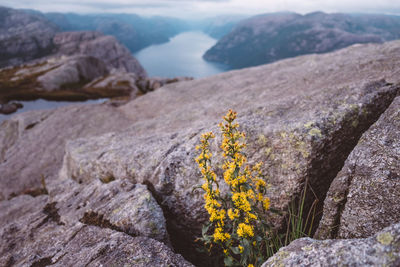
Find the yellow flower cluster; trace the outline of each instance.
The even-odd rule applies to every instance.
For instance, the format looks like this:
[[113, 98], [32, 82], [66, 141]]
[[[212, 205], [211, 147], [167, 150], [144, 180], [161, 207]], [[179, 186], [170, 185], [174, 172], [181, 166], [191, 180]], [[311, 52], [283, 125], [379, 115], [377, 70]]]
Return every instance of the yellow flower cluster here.
[[240, 237], [250, 237], [254, 236], [253, 226], [244, 223], [240, 223], [238, 226], [237, 233]]
[[[230, 239], [230, 235], [228, 233], [224, 233], [223, 227], [225, 226], [226, 210], [221, 207], [220, 199], [221, 199], [219, 190], [218, 185], [216, 182], [216, 174], [212, 170], [210, 165], [211, 163], [211, 157], [212, 155], [209, 150], [209, 140], [215, 137], [212, 132], [202, 134], [201, 143], [196, 149], [200, 149], [201, 153], [196, 159], [205, 182], [202, 186], [202, 188], [205, 192], [204, 196], [205, 202], [205, 208], [210, 216], [210, 221], [216, 223], [216, 227], [214, 230], [214, 241], [220, 241], [222, 242]], [[218, 187], [214, 189], [213, 185], [215, 182]]]
[[[252, 169], [245, 165], [247, 159], [242, 150], [246, 147], [243, 141], [245, 134], [239, 131], [239, 125], [234, 122], [238, 114], [230, 109], [220, 126], [223, 136], [221, 147], [223, 151], [224, 162], [222, 167], [224, 171], [223, 177], [225, 182], [229, 187], [230, 193], [222, 196], [219, 190], [219, 186], [216, 175], [211, 168], [211, 159], [212, 155], [209, 149], [210, 145], [209, 140], [215, 137], [211, 132], [202, 135], [201, 140], [201, 144], [195, 147], [202, 152], [196, 159], [205, 182], [201, 187], [204, 191], [205, 207], [209, 215], [209, 220], [214, 228], [214, 232], [210, 240], [221, 245], [226, 257], [233, 259], [237, 256], [232, 256], [229, 247], [236, 247], [243, 257], [247, 257], [254, 254], [243, 253], [244, 248], [252, 250], [258, 250], [260, 246], [257, 242], [258, 235], [263, 232], [260, 227], [262, 217], [262, 213], [270, 209], [270, 199], [265, 196], [267, 185], [263, 178], [261, 171], [262, 163], [258, 163]], [[244, 262], [254, 262], [258, 267], [258, 259], [249, 259]], [[254, 267], [252, 263], [248, 267]]]
[[213, 235], [215, 242], [219, 241], [224, 242], [225, 240], [229, 240], [230, 239], [230, 235], [228, 233], [224, 233], [222, 228], [221, 227], [217, 227], [216, 229], [215, 227], [214, 235]]

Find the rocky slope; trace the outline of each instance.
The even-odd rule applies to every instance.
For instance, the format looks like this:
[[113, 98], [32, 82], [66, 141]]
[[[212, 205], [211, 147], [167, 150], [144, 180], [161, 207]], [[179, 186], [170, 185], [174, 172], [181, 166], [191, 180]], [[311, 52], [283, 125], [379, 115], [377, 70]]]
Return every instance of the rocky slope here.
[[[141, 65], [132, 55], [130, 51], [113, 37], [96, 32], [67, 32], [57, 33], [57, 28], [50, 22], [44, 19], [40, 14], [27, 12], [1, 7], [0, 12], [1, 25], [0, 30], [0, 46], [1, 50], [0, 61], [0, 110], [3, 114], [15, 111], [20, 105], [6, 104], [12, 100], [30, 100], [41, 98], [56, 100], [81, 100], [91, 98], [135, 95], [136, 86], [128, 88], [130, 84], [126, 85], [123, 91], [113, 88], [102, 88], [98, 90], [94, 88], [82, 88], [87, 84], [98, 78], [106, 78], [111, 79], [113, 72], [128, 73], [135, 76], [137, 80], [146, 79], [147, 74]], [[155, 88], [142, 88], [142, 94]]]
[[[135, 80], [146, 79], [146, 72], [140, 64], [130, 53], [128, 49], [117, 42], [113, 37], [94, 32], [68, 32], [55, 34], [53, 41], [54, 48], [52, 54], [28, 63], [8, 68], [0, 69], [0, 104], [13, 100], [30, 100], [40, 98], [56, 100], [73, 100], [93, 98], [136, 95], [132, 93], [137, 87], [130, 87], [128, 83], [123, 90], [111, 87], [103, 88], [98, 90], [94, 87], [83, 87], [91, 82], [100, 78], [110, 80], [115, 72], [136, 77]], [[142, 94], [155, 88], [143, 88]], [[122, 79], [121, 82], [127, 79]]]
[[[22, 213], [18, 207], [14, 209], [15, 216], [23, 216], [21, 225], [27, 224], [31, 216], [41, 216], [47, 222], [39, 227], [33, 223], [28, 230], [39, 236], [52, 229], [66, 229], [56, 240], [74, 240], [67, 230], [83, 226], [87, 229], [97, 229], [99, 238], [105, 233], [115, 233], [117, 240], [121, 232], [125, 237], [133, 227], [116, 205], [114, 201], [105, 201], [97, 205], [86, 200], [93, 193], [101, 200], [105, 190], [114, 190], [113, 199], [121, 199], [121, 209], [135, 211], [134, 203], [123, 202], [134, 191], [133, 185], [145, 184], [163, 211], [170, 240], [174, 249], [199, 266], [207, 264], [205, 257], [197, 255], [193, 241], [206, 217], [201, 193], [192, 189], [201, 182], [200, 174], [193, 159], [196, 155], [194, 148], [203, 132], [211, 130], [218, 132], [217, 123], [230, 107], [239, 112], [238, 122], [247, 135], [249, 162], [265, 161], [263, 172], [269, 177], [271, 205], [284, 213], [288, 204], [296, 198], [306, 184], [313, 189], [321, 205], [330, 185], [361, 136], [386, 110], [400, 90], [399, 66], [400, 42], [394, 41], [379, 45], [357, 45], [329, 54], [304, 56], [254, 68], [224, 73], [213, 77], [167, 85], [119, 107], [108, 104], [61, 108], [53, 111], [42, 111], [20, 114], [0, 125], [0, 183], [8, 186], [1, 187], [2, 205], [8, 207], [33, 196], [35, 201], [42, 201], [38, 208]], [[54, 262], [60, 257], [51, 249], [52, 243], [44, 239], [37, 239], [37, 244], [43, 244], [43, 250], [37, 258]], [[7, 221], [1, 229], [6, 248], [14, 243], [12, 231], [19, 232]], [[14, 257], [12, 251], [3, 248], [4, 262]], [[271, 215], [271, 221], [279, 226], [284, 218]], [[222, 162], [219, 154], [214, 152], [216, 166]], [[58, 209], [57, 214], [45, 219], [50, 210]], [[25, 251], [18, 262], [29, 262]], [[141, 230], [139, 235], [149, 236], [152, 231]], [[83, 197], [76, 200], [69, 196], [72, 192]], [[18, 247], [23, 247], [27, 241], [20, 239]], [[307, 206], [315, 200], [309, 195]], [[211, 145], [216, 150], [220, 139]], [[33, 251], [32, 247], [26, 246], [26, 251]], [[94, 225], [103, 229], [94, 228], [84, 225]], [[82, 238], [90, 233], [82, 231]], [[122, 217], [115, 220], [114, 213]], [[76, 258], [84, 257], [82, 252]]]
[[17, 65], [27, 61], [45, 56], [51, 53], [54, 49], [53, 38], [58, 29], [56, 26], [40, 16], [26, 13], [22, 11], [17, 10], [4, 7], [0, 7], [0, 68], [11, 65]]
[[400, 38], [400, 17], [379, 15], [362, 15], [328, 14], [320, 12], [315, 12], [303, 16], [295, 13], [280, 13], [261, 15], [243, 21], [204, 54], [206, 60], [224, 63], [236, 68], [240, 68], [268, 63], [281, 59], [304, 54], [328, 52], [357, 43], [379, 43]]

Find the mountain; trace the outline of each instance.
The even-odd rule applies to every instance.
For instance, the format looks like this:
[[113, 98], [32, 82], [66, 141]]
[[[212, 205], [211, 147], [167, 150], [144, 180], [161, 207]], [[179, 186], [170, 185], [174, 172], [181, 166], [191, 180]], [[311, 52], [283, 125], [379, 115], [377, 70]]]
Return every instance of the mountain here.
[[379, 43], [400, 38], [400, 17], [396, 16], [376, 15], [364, 15], [328, 14], [321, 12], [317, 12], [304, 15], [293, 13], [279, 13], [260, 15], [240, 22], [230, 33], [226, 35], [204, 54], [204, 58], [209, 61], [225, 63], [235, 68], [240, 68], [259, 65], [294, 56], [313, 53], [323, 53], [339, 49], [357, 43]]
[[187, 25], [182, 21], [178, 19], [163, 17], [156, 17], [146, 18], [133, 14], [103, 14], [81, 15], [70, 13], [46, 13], [42, 15], [55, 24], [63, 31], [97, 31], [107, 35], [111, 35], [117, 38], [123, 44], [129, 48], [131, 52], [135, 52], [149, 45], [167, 42], [169, 38], [187, 29]]
[[0, 68], [10, 65], [15, 65], [37, 58], [45, 56], [53, 52], [54, 46], [52, 39], [58, 30], [57, 26], [40, 16], [35, 14], [30, 14], [23, 11], [2, 7], [0, 7]]

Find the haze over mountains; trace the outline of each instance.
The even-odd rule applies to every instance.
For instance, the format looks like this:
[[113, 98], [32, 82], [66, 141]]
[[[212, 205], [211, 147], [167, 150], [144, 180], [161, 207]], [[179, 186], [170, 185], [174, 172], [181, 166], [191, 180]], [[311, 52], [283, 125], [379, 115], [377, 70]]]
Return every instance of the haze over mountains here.
[[[184, 21], [180, 19], [164, 17], [143, 17], [133, 14], [92, 14], [86, 15], [70, 13], [43, 13], [32, 10], [17, 10], [5, 8], [0, 9], [0, 20], [4, 20], [8, 12], [13, 12], [12, 20], [4, 21], [0, 26], [0, 61], [8, 60], [6, 64], [0, 62], [0, 67], [13, 63], [13, 55], [16, 54], [27, 59], [31, 59], [45, 55], [52, 47], [49, 37], [60, 31], [97, 31], [107, 35], [112, 35], [133, 53], [150, 45], [168, 42], [170, 38], [182, 32], [197, 30], [202, 31], [219, 41], [204, 54], [204, 59], [225, 64], [233, 68], [241, 68], [263, 64], [286, 58], [312, 53], [322, 53], [336, 50], [357, 43], [379, 43], [400, 38], [400, 16], [358, 14], [354, 15], [337, 13], [331, 14], [316, 12], [304, 15], [293, 13], [275, 13], [260, 15], [249, 18], [240, 15], [222, 16], [200, 20]], [[16, 30], [15, 25], [27, 24], [27, 20], [32, 22], [30, 28], [20, 28]], [[11, 45], [19, 41], [24, 43], [23, 47]], [[35, 39], [27, 45], [25, 41], [20, 40]]]

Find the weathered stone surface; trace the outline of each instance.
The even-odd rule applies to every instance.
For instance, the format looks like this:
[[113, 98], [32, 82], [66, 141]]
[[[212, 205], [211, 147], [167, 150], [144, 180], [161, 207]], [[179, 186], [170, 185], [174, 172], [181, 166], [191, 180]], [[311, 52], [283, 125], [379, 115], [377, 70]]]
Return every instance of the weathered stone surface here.
[[[399, 41], [380, 45], [356, 46], [330, 54], [301, 57], [255, 68], [225, 73], [209, 78], [165, 86], [119, 108], [134, 122], [127, 131], [91, 138], [77, 139], [67, 143], [62, 175], [87, 183], [96, 178], [111, 175], [117, 179], [128, 179], [135, 182], [152, 184], [156, 195], [161, 199], [169, 216], [167, 220], [183, 234], [174, 241], [181, 242], [189, 237], [206, 217], [201, 192], [192, 193], [192, 188], [202, 182], [193, 158], [197, 155], [193, 148], [199, 141], [200, 133], [209, 130], [218, 131], [216, 124], [229, 107], [239, 111], [238, 121], [247, 135], [248, 146], [247, 151], [251, 163], [261, 160], [265, 162], [264, 172], [269, 177], [272, 187], [269, 193], [273, 207], [282, 210], [298, 195], [306, 181], [317, 194], [318, 199], [323, 200], [331, 182], [360, 136], [388, 106], [399, 90], [399, 86], [390, 84], [399, 82], [397, 59], [400, 48]], [[217, 155], [216, 166], [222, 161]], [[218, 138], [212, 148], [217, 149]], [[277, 223], [281, 218], [275, 218]]]
[[163, 212], [151, 194], [143, 184], [133, 184], [128, 181], [119, 180], [115, 181], [113, 177], [109, 176], [92, 182], [83, 186], [72, 180], [61, 180], [49, 181], [47, 188], [51, 197], [52, 201], [57, 203], [57, 207], [62, 220], [66, 223], [71, 225], [79, 221], [86, 224], [108, 228], [128, 234], [132, 236], [146, 236], [160, 241], [169, 244], [169, 239], [166, 228], [165, 220]]
[[57, 30], [56, 26], [40, 16], [39, 16], [21, 11], [4, 7], [0, 7], [0, 68], [11, 65], [17, 65], [30, 60], [48, 55], [52, 53], [54, 49], [53, 41], [52, 40]]
[[1, 193], [5, 199], [13, 195], [21, 193], [29, 189], [41, 188], [41, 176], [51, 180], [55, 178], [61, 166], [66, 140], [85, 136], [87, 137], [113, 131], [121, 131], [129, 126], [129, 119], [117, 109], [107, 104], [95, 104], [93, 105], [84, 105], [65, 107], [54, 110], [36, 111], [18, 114], [0, 125], [0, 136], [4, 136], [4, 141], [11, 140], [14, 142], [5, 142], [0, 143], [0, 151], [2, 151], [2, 155], [0, 163], [0, 184], [8, 186], [1, 186]]
[[[89, 187], [94, 181], [110, 178], [146, 184], [162, 207], [165, 213], [172, 243], [179, 252], [187, 252], [202, 222], [206, 219], [201, 192], [192, 192], [193, 187], [201, 183], [200, 174], [193, 159], [198, 153], [193, 149], [199, 141], [200, 133], [211, 130], [217, 131], [217, 123], [230, 107], [239, 112], [238, 121], [247, 135], [248, 147], [246, 151], [250, 164], [260, 160], [265, 162], [264, 170], [272, 186], [270, 192], [272, 206], [282, 210], [297, 196], [306, 181], [322, 201], [330, 184], [361, 135], [390, 104], [399, 90], [399, 79], [400, 41], [378, 45], [355, 46], [330, 54], [306, 56], [239, 71], [234, 71], [203, 79], [167, 85], [115, 109], [105, 105], [94, 105], [87, 107], [60, 109], [46, 115], [43, 121], [32, 115], [39, 123], [19, 132], [17, 141], [5, 150], [4, 159], [0, 165], [1, 183], [9, 186], [1, 189], [5, 199], [13, 193], [22, 193], [28, 188], [40, 185], [40, 174], [45, 171], [46, 183], [50, 184], [58, 177], [64, 181], [71, 179]], [[27, 124], [21, 122], [29, 115], [22, 114], [11, 119], [18, 122], [18, 129], [25, 129]], [[214, 153], [216, 166], [222, 162], [219, 153]], [[63, 168], [58, 176], [63, 155]], [[212, 148], [217, 150], [218, 138]], [[281, 218], [274, 218], [274, 222], [279, 223]]]
[[393, 267], [400, 266], [400, 224], [396, 224], [386, 228], [372, 237], [364, 239], [325, 240], [321, 241], [308, 238], [303, 238], [293, 241], [289, 246], [282, 248], [272, 257], [261, 266], [263, 267], [272, 266], [352, 266], [356, 267], [371, 266], [391, 266]]
[[[0, 236], [2, 240], [0, 247], [0, 266], [46, 266], [51, 264], [55, 266], [97, 266], [101, 265], [110, 266], [192, 266], [179, 255], [173, 253], [170, 248], [158, 241], [145, 237], [135, 237], [115, 230], [104, 228], [104, 225], [94, 226], [81, 223], [77, 221], [73, 222], [69, 217], [70, 213], [63, 214], [63, 208], [58, 208], [59, 202], [53, 202], [50, 196], [40, 196], [35, 198], [25, 195], [6, 201], [0, 202]], [[134, 193], [144, 193], [139, 190]]]
[[63, 32], [55, 35], [54, 40], [54, 44], [57, 48], [58, 54], [65, 55], [83, 55], [95, 57], [103, 61], [108, 67], [110, 71], [113, 68], [119, 71], [133, 72], [139, 76], [146, 76], [146, 72], [137, 60], [133, 57], [131, 52], [126, 47], [121, 44], [112, 36], [105, 36], [100, 33], [94, 32]]
[[344, 166], [331, 185], [324, 204], [324, 214], [315, 237], [322, 239], [331, 238], [355, 238], [368, 237], [387, 226], [400, 221], [400, 133], [400, 97], [397, 97], [391, 105], [379, 119], [362, 137], [346, 161]]

